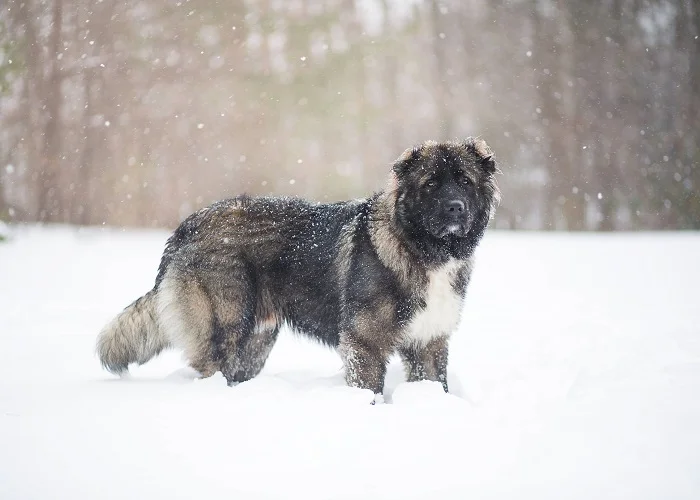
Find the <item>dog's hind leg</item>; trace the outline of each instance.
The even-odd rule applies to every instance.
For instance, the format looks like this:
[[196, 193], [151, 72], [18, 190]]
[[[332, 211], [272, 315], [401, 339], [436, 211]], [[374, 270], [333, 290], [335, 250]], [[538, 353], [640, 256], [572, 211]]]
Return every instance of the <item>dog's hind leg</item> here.
[[220, 360], [220, 369], [227, 381], [228, 385], [233, 385], [238, 382], [236, 374], [245, 368], [246, 347], [249, 343], [254, 332], [256, 303], [255, 274], [246, 263], [241, 261], [230, 266], [223, 272], [218, 271], [210, 276], [203, 276], [212, 305], [213, 316], [212, 325], [213, 334], [212, 340], [215, 357]]
[[191, 367], [197, 371], [203, 377], [208, 377], [214, 374], [218, 369], [218, 364], [215, 359], [212, 341], [212, 312], [211, 301], [208, 295], [201, 285], [190, 275], [185, 272], [174, 270], [166, 274], [158, 289], [157, 294], [158, 322], [165, 334], [173, 345], [182, 349]]
[[233, 377], [235, 382], [244, 382], [251, 379], [256, 376], [261, 372], [268, 357], [276, 341], [280, 328], [276, 326], [260, 329], [257, 325], [254, 333], [241, 344], [239, 351], [240, 353], [238, 370], [234, 373]]
[[237, 375], [244, 367], [243, 358], [245, 354], [244, 347], [252, 334], [252, 321], [250, 321], [245, 317], [236, 322], [220, 325], [216, 325], [214, 329], [214, 337], [215, 349], [220, 359], [220, 370], [226, 379], [229, 387], [240, 381]]
[[192, 368], [199, 373], [201, 378], [206, 378], [210, 377], [216, 373], [219, 368], [217, 364], [210, 355], [206, 354], [204, 355], [196, 356], [192, 357], [195, 359], [190, 359], [189, 363]]

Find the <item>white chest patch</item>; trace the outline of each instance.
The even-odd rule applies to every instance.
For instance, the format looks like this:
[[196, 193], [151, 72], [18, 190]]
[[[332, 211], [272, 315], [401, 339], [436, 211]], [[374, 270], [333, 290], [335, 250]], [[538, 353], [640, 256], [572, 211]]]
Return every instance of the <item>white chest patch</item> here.
[[453, 260], [437, 270], [431, 271], [428, 275], [428, 284], [423, 298], [425, 302], [425, 308], [416, 311], [407, 328], [404, 338], [406, 342], [412, 342], [424, 344], [436, 337], [452, 334], [453, 330], [457, 327], [460, 319], [463, 303], [463, 297], [456, 292], [452, 284], [460, 267], [461, 263]]

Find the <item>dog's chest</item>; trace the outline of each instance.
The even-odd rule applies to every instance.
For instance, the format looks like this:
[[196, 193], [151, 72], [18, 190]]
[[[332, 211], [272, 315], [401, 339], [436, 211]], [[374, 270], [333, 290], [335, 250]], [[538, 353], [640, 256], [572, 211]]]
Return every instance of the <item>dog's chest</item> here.
[[450, 335], [458, 325], [461, 315], [463, 300], [462, 294], [455, 290], [454, 283], [461, 266], [458, 261], [451, 261], [439, 269], [429, 272], [428, 277], [428, 282], [423, 294], [424, 308], [417, 308], [408, 324], [403, 339], [408, 342], [413, 342], [424, 344], [436, 337]]

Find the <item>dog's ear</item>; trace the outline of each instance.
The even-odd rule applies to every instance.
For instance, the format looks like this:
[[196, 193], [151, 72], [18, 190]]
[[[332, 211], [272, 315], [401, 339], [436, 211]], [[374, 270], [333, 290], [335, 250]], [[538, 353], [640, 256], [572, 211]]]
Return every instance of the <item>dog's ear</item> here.
[[481, 165], [485, 172], [489, 174], [493, 174], [497, 172], [498, 168], [495, 160], [493, 154], [481, 159]]
[[486, 142], [482, 139], [470, 137], [463, 142], [466, 149], [476, 155], [479, 161], [481, 167], [487, 174], [493, 174], [497, 172], [497, 166], [493, 152]]
[[392, 168], [393, 173], [400, 177], [406, 174], [406, 173], [414, 163], [420, 156], [425, 145], [418, 145], [407, 149], [394, 161]]

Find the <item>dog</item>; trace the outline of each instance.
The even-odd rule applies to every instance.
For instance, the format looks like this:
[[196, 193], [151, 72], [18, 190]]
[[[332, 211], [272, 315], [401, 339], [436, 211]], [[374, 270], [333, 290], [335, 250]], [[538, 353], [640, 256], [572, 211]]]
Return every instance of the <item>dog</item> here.
[[121, 375], [131, 363], [143, 364], [168, 347], [181, 348], [190, 365], [204, 378], [221, 371], [230, 386], [259, 375], [284, 324], [337, 350], [343, 361], [347, 385], [382, 393], [387, 364], [392, 353], [400, 354], [409, 381], [428, 380], [439, 381], [446, 392], [449, 338], [458, 325], [473, 266], [473, 255], [498, 204], [500, 195], [495, 179], [498, 169], [492, 151], [484, 140], [469, 138], [463, 141], [427, 142], [405, 151], [392, 165], [387, 189], [361, 200], [322, 204], [286, 197], [238, 197], [218, 202], [187, 217], [167, 241], [153, 289], [126, 308], [99, 333], [96, 350], [104, 368]]

